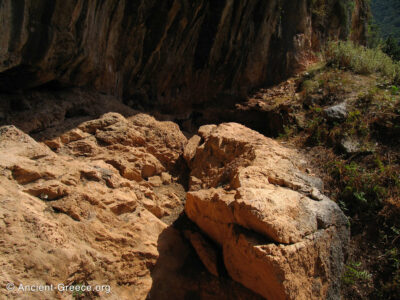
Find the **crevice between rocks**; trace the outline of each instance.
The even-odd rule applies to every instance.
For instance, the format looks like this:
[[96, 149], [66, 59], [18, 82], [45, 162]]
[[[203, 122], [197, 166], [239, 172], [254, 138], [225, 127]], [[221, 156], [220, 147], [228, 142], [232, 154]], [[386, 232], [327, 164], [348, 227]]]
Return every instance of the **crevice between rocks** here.
[[[284, 122], [280, 113], [242, 110], [238, 110], [234, 107], [224, 109], [223, 105], [195, 110], [190, 114], [189, 118], [177, 119], [173, 116], [165, 116], [158, 114], [161, 120], [171, 118], [179, 123], [182, 129], [187, 131], [190, 135], [196, 131], [200, 125], [211, 123], [220, 123], [230, 121], [238, 122], [253, 129], [266, 136], [277, 136], [283, 128]], [[182, 212], [175, 220], [168, 220], [173, 224], [169, 227], [177, 229], [188, 246], [190, 242], [184, 237], [184, 231], [187, 230], [200, 233], [215, 250], [217, 254], [217, 267], [219, 275], [218, 279], [214, 278], [213, 282], [220, 282], [230, 280], [223, 261], [222, 247], [217, 245], [206, 235]], [[240, 233], [245, 235], [261, 245], [266, 245], [270, 244], [287, 246], [297, 244], [293, 243], [283, 244], [261, 234], [237, 224], [230, 224]], [[167, 171], [176, 175], [179, 179], [178, 183], [182, 185], [186, 193], [189, 189], [189, 168], [181, 155], [173, 169]], [[66, 110], [64, 114], [65, 120], [73, 121], [82, 117], [90, 117], [88, 111], [89, 106], [79, 109], [75, 106]], [[292, 190], [301, 192], [306, 196], [310, 196], [312, 191], [303, 191], [294, 183], [270, 176], [268, 180], [271, 184], [275, 184]], [[189, 272], [187, 268], [195, 270], [205, 270], [201, 267], [195, 265], [200, 261], [194, 262], [185, 262], [182, 272]], [[69, 215], [73, 220], [80, 221], [61, 209], [57, 208], [53, 208], [55, 213], [63, 213]], [[318, 230], [327, 228], [320, 219], [318, 222]], [[34, 128], [31, 132], [42, 132], [46, 130], [41, 123], [40, 130]], [[107, 161], [107, 163], [118, 169], [119, 173], [123, 178], [121, 168]], [[193, 258], [195, 249], [190, 245], [192, 253], [191, 256]], [[311, 233], [302, 238], [306, 238], [315, 233]], [[192, 294], [188, 293], [187, 295], [194, 295], [197, 293], [192, 291]], [[48, 127], [57, 127], [53, 123]], [[184, 200], [182, 205], [185, 205]], [[150, 297], [147, 299], [154, 299]]]

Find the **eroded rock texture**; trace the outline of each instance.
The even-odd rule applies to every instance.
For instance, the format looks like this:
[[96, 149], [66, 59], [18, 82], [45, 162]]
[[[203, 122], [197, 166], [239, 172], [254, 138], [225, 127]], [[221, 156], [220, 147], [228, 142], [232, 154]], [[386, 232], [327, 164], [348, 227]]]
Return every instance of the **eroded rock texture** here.
[[15, 299], [68, 299], [77, 297], [77, 293], [58, 291], [33, 292], [17, 290], [7, 291], [6, 284], [12, 282], [15, 286], [40, 285], [109, 285], [111, 289], [84, 293], [85, 299], [185, 299], [192, 297], [207, 299], [258, 299], [258, 296], [229, 279], [219, 280], [206, 272], [197, 261], [188, 243], [171, 224], [183, 210], [185, 191], [171, 172], [179, 163], [179, 158], [187, 141], [176, 124], [169, 122], [159, 122], [147, 115], [139, 114], [125, 118], [118, 113], [107, 113], [100, 118], [82, 122], [76, 127], [59, 131], [55, 137], [40, 144], [14, 126], [0, 126], [0, 254], [0, 298]]
[[[45, 284], [72, 283], [89, 284], [96, 281], [108, 282], [114, 290], [113, 294], [99, 293], [105, 297], [120, 295], [123, 299], [134, 292], [136, 299], [144, 299], [153, 284], [149, 272], [155, 265], [159, 256], [160, 236], [163, 232], [179, 242], [179, 235], [173, 230], [165, 231], [167, 226], [161, 219], [182, 209], [182, 191], [173, 186], [156, 195], [152, 186], [145, 179], [152, 176], [161, 176], [169, 164], [173, 164], [183, 149], [186, 139], [177, 128], [167, 123], [160, 123], [145, 115], [138, 115], [129, 120], [116, 113], [108, 113], [100, 119], [83, 123], [79, 127], [66, 132], [56, 139], [47, 142], [58, 154], [50, 150], [46, 145], [40, 144], [13, 126], [0, 127], [0, 163], [1, 175], [0, 204], [1, 248], [2, 284], [9, 282], [28, 284]], [[35, 297], [52, 299], [55, 295], [50, 293], [27, 294], [15, 292], [14, 297]], [[153, 127], [153, 132], [162, 131], [162, 135], [145, 144], [146, 136], [142, 133]], [[0, 293], [4, 295], [6, 290], [2, 288]]]
[[[169, 112], [186, 111], [190, 105], [212, 100], [214, 96], [223, 94], [234, 95], [244, 94], [251, 88], [267, 82], [274, 82], [295, 71], [310, 59], [309, 50], [318, 47], [329, 38], [346, 37], [350, 30], [352, 8], [346, 0], [317, 1], [297, 0], [246, 1], [242, 0], [194, 0], [158, 0], [78, 0], [74, 1], [50, 0], [2, 0], [0, 4], [0, 90], [6, 92], [34, 87], [49, 83], [53, 86], [65, 85], [94, 87], [99, 91], [120, 96], [127, 104], [145, 107], [155, 106]], [[356, 1], [355, 18], [359, 18], [363, 1]], [[365, 22], [355, 22], [353, 31], [365, 26]]]
[[[259, 299], [258, 294], [269, 299], [336, 299], [339, 294], [339, 280], [343, 265], [343, 252], [348, 240], [347, 220], [337, 206], [322, 194], [323, 182], [300, 171], [305, 161], [295, 152], [239, 124], [205, 125], [188, 142], [177, 125], [171, 122], [159, 122], [149, 115], [136, 113], [110, 97], [93, 99], [97, 105], [103, 102], [104, 110], [125, 111], [125, 117], [117, 113], [106, 113], [96, 120], [75, 110], [79, 107], [85, 109], [92, 101], [90, 95], [73, 92], [64, 100], [58, 92], [54, 96], [58, 101], [35, 101], [41, 94], [32, 93], [30, 114], [25, 110], [11, 115], [13, 122], [27, 131], [41, 129], [32, 134], [42, 143], [36, 141], [14, 126], [0, 126], [0, 244], [2, 272], [0, 276], [0, 296], [18, 299], [24, 296], [17, 291], [7, 292], [4, 287], [9, 281], [18, 284], [110, 284], [112, 293], [103, 292], [85, 295], [94, 298], [98, 296], [108, 299]], [[183, 157], [190, 168], [189, 189], [186, 198], [186, 213], [198, 226], [178, 226], [176, 221], [185, 204], [185, 191], [176, 176], [186, 177]], [[51, 299], [66, 297], [72, 294], [55, 293], [26, 293], [29, 298]], [[87, 99], [81, 106], [70, 100], [80, 97]], [[50, 110], [60, 112], [60, 121], [50, 114]], [[93, 113], [100, 112], [102, 107], [93, 106]], [[65, 118], [66, 112], [74, 117]]]
[[317, 178], [311, 177], [300, 171], [302, 163], [301, 158], [294, 150], [284, 148], [274, 141], [236, 123], [225, 123], [218, 126], [211, 125], [200, 127], [198, 136], [194, 136], [187, 144], [184, 155], [191, 169], [190, 178], [190, 187], [185, 208], [186, 214], [210, 237], [222, 247], [224, 263], [229, 275], [235, 280], [268, 299], [340, 299], [340, 280], [344, 259], [344, 251], [348, 244], [349, 236], [346, 218], [337, 205], [321, 193], [323, 183]]

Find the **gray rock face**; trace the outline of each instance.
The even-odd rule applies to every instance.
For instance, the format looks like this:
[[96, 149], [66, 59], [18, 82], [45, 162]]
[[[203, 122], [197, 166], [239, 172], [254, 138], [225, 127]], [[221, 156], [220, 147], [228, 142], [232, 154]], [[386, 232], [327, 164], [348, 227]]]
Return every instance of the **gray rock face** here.
[[343, 150], [344, 151], [348, 154], [354, 154], [360, 152], [360, 145], [358, 141], [349, 137], [345, 137], [341, 142], [340, 145]]
[[343, 103], [338, 104], [325, 109], [324, 112], [328, 120], [335, 122], [341, 122], [345, 120], [347, 118], [348, 114], [346, 103], [343, 102]]
[[126, 103], [148, 107], [157, 106], [176, 113], [194, 102], [203, 102], [218, 94], [240, 95], [252, 88], [266, 82], [276, 81], [299, 68], [305, 61], [304, 51], [317, 47], [328, 38], [345, 37], [349, 29], [345, 22], [348, 12], [338, 9], [340, 0], [329, 1], [325, 8], [324, 19], [312, 14], [314, 10], [309, 1], [303, 0], [266, 1], [260, 0], [249, 1], [231, 0], [212, 1], [208, 0], [189, 1], [185, 0], [90, 0], [65, 1], [57, 0], [2, 0], [0, 4], [0, 91], [10, 91], [34, 87], [49, 83], [53, 85], [92, 86], [99, 91], [122, 97]]
[[339, 144], [339, 148], [345, 153], [349, 155], [358, 154], [364, 154], [373, 153], [375, 150], [373, 146], [363, 144], [361, 140], [356, 136], [346, 136], [341, 140]]

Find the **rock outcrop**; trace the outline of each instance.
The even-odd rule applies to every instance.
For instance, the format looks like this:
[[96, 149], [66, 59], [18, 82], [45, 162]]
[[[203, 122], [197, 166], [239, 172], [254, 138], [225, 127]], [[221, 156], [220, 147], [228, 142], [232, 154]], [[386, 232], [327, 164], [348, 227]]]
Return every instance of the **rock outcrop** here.
[[[7, 283], [30, 285], [44, 284], [85, 285], [110, 285], [111, 293], [105, 289], [84, 295], [109, 299], [154, 299], [198, 297], [202, 299], [258, 299], [258, 294], [269, 299], [335, 299], [339, 294], [344, 251], [348, 238], [347, 220], [337, 206], [322, 194], [323, 188], [321, 181], [300, 171], [304, 162], [299, 154], [241, 125], [233, 123], [203, 126], [188, 142], [175, 123], [160, 122], [149, 116], [130, 112], [126, 118], [117, 113], [107, 113], [97, 119], [85, 120], [70, 129], [70, 125], [82, 118], [78, 115], [67, 127], [51, 126], [36, 133], [44, 142], [39, 143], [12, 125], [0, 127], [0, 244], [2, 273], [0, 277], [0, 295], [11, 298], [29, 297], [51, 299], [72, 294], [58, 291], [24, 294], [19, 290], [8, 291], [4, 288]], [[192, 227], [180, 228], [171, 225], [185, 208], [185, 189], [176, 179], [176, 172], [182, 172], [183, 157], [190, 168], [189, 189], [186, 198], [186, 214], [196, 223], [203, 233]], [[248, 290], [226, 277], [226, 270], [232, 279], [244, 285]], [[26, 117], [20, 124], [29, 129]], [[197, 263], [194, 252], [205, 266]], [[46, 121], [45, 116], [39, 115], [37, 120]], [[223, 264], [219, 252], [218, 243], [222, 250]], [[60, 100], [60, 107], [67, 105]]]
[[344, 252], [350, 236], [346, 218], [337, 205], [323, 194], [322, 181], [300, 171], [302, 166], [301, 157], [293, 150], [282, 147], [278, 143], [236, 123], [226, 123], [218, 126], [212, 125], [200, 127], [198, 135], [189, 140], [184, 153], [190, 167], [190, 187], [185, 208], [186, 214], [211, 238], [222, 247], [224, 264], [230, 276], [237, 281], [268, 299], [338, 299], [340, 295], [340, 278], [344, 261]]
[[[14, 126], [0, 126], [0, 253], [0, 298], [15, 299], [68, 299], [72, 297], [90, 299], [185, 299], [195, 297], [202, 299], [261, 299], [257, 295], [228, 278], [218, 278], [208, 273], [197, 258], [193, 249], [176, 227], [172, 225], [184, 209], [185, 190], [176, 177], [187, 140], [173, 122], [160, 122], [145, 114], [134, 114], [126, 118], [117, 113], [107, 113], [99, 118], [85, 121], [72, 128], [68, 122], [51, 126], [40, 133], [43, 143], [38, 142]], [[198, 233], [193, 232], [191, 242], [206, 254], [212, 250]], [[20, 124], [29, 128], [28, 120], [47, 121], [47, 117], [39, 115], [33, 110], [29, 119], [26, 114]], [[79, 287], [88, 286], [99, 289], [89, 292], [62, 291], [67, 286]], [[46, 291], [37, 291], [38, 286], [54, 286]], [[14, 283], [14, 289], [6, 290], [8, 283]], [[109, 99], [108, 105], [120, 107]], [[66, 105], [60, 100], [60, 109]], [[50, 107], [42, 107], [45, 112]]]
[[[159, 237], [168, 227], [161, 219], [182, 210], [182, 191], [172, 184], [163, 192], [155, 192], [145, 179], [151, 176], [159, 176], [173, 163], [183, 150], [186, 139], [175, 124], [161, 123], [148, 116], [138, 115], [128, 120], [115, 113], [109, 113], [99, 119], [83, 123], [80, 127], [66, 132], [58, 138], [47, 142], [57, 153], [53, 152], [46, 146], [37, 142], [13, 126], [0, 127], [0, 164], [1, 246], [2, 285], [6, 282], [29, 284], [91, 284], [95, 282], [110, 285], [113, 291], [110, 295], [104, 290], [97, 294], [105, 297], [118, 296], [126, 298], [133, 293], [137, 299], [145, 299], [152, 285], [150, 272], [155, 265], [159, 255]], [[48, 293], [33, 294], [29, 296], [50, 299], [57, 295]], [[14, 290], [14, 297], [27, 297], [30, 295]], [[170, 228], [169, 235], [179, 237], [178, 233]], [[149, 128], [153, 129], [154, 136], [146, 134]], [[7, 291], [2, 288], [0, 294]], [[152, 141], [146, 141], [151, 136]]]
[[[293, 0], [250, 1], [230, 0], [211, 1], [203, 0], [192, 1], [182, 0], [154, 1], [106, 0], [77, 1], [45, 0], [3, 0], [0, 4], [0, 91], [6, 92], [46, 85], [53, 88], [63, 86], [92, 86], [98, 91], [119, 96], [125, 103], [139, 107], [157, 107], [170, 112], [187, 111], [191, 105], [210, 101], [217, 95], [243, 95], [250, 89], [263, 83], [275, 82], [300, 68], [310, 59], [310, 49], [316, 49], [330, 38], [346, 37], [350, 31], [351, 25], [364, 28], [366, 20], [351, 22], [351, 7], [346, 0], [321, 1]], [[362, 18], [366, 0], [358, 0], [356, 4], [354, 18]], [[352, 32], [361, 32], [353, 28]]]
[[[154, 117], [136, 112], [133, 108], [154, 112], [186, 123], [188, 132], [201, 123], [191, 122], [196, 116], [203, 125], [212, 122], [211, 114], [219, 122], [235, 119], [248, 123], [261, 132], [273, 136], [283, 131], [287, 110], [284, 104], [265, 108], [259, 115], [256, 100], [235, 107], [235, 103], [255, 87], [276, 82], [302, 69], [315, 59], [312, 50], [319, 50], [328, 39], [347, 38], [351, 31], [353, 40], [363, 42], [366, 30], [367, 1], [332, 0], [328, 1], [290, 0], [192, 0], [75, 0], [1, 0], [0, 8], [0, 126], [0, 152], [0, 297], [49, 299], [81, 296], [55, 289], [42, 293], [21, 293], [20, 289], [6, 290], [6, 283], [29, 285], [110, 285], [107, 289], [86, 293], [84, 297], [112, 299], [285, 299], [335, 299], [339, 297], [341, 271], [349, 235], [347, 220], [336, 204], [323, 195], [323, 182], [302, 172], [302, 156], [239, 124], [205, 125], [188, 141], [176, 123], [157, 121]], [[190, 191], [186, 194], [184, 186], [187, 178]]]

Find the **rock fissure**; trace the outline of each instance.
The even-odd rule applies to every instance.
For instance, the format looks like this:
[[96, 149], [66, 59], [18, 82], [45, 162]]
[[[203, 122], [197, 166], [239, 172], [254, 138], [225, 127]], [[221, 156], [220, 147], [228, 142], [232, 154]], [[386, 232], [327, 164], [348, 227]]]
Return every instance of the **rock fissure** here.
[[[19, 195], [24, 205], [32, 206], [41, 217], [41, 210], [52, 210], [55, 214], [36, 222], [55, 223], [57, 229], [40, 233], [37, 239], [45, 239], [50, 243], [65, 243], [66, 225], [77, 234], [76, 244], [82, 239], [94, 247], [89, 256], [78, 254], [93, 266], [92, 257], [101, 256], [111, 264], [124, 269], [118, 282], [131, 282], [133, 288], [147, 286], [150, 291], [158, 284], [157, 276], [170, 269], [162, 264], [164, 255], [176, 263], [173, 272], [186, 268], [181, 258], [190, 252], [184, 240], [180, 240], [179, 225], [173, 225], [185, 205], [185, 213], [199, 228], [185, 235], [205, 267], [216, 279], [231, 278], [263, 297], [280, 299], [304, 297], [317, 298], [336, 295], [348, 232], [345, 218], [336, 205], [324, 196], [319, 202], [304, 195], [304, 191], [316, 186], [319, 182], [299, 173], [296, 164], [298, 154], [270, 139], [239, 124], [231, 123], [201, 127], [196, 135], [188, 141], [171, 122], [159, 122], [148, 116], [141, 114], [126, 118], [110, 112], [97, 119], [81, 123], [78, 128], [69, 130], [40, 144], [13, 127], [1, 127], [0, 158], [6, 155], [3, 149], [18, 149], [1, 166], [9, 169], [11, 177], [0, 177], [12, 192], [13, 180], [38, 200]], [[180, 159], [183, 155], [189, 167], [187, 194], [185, 201], [185, 188], [179, 186], [167, 172], [182, 172]], [[168, 231], [165, 251], [154, 237], [162, 236], [164, 231]], [[122, 250], [120, 259], [113, 249], [108, 255], [106, 248]], [[236, 288], [233, 292], [242, 295], [248, 293]], [[211, 244], [204, 238], [204, 234], [219, 246]], [[44, 157], [33, 164], [31, 157]], [[89, 266], [92, 277], [98, 271]], [[100, 268], [104, 275], [112, 271]], [[317, 284], [322, 286], [317, 290], [310, 287]], [[85, 232], [81, 231], [79, 223], [86, 227]], [[143, 237], [153, 238], [149, 244]], [[78, 277], [77, 273], [70, 273], [69, 277]], [[131, 142], [145, 140], [147, 144]], [[116, 235], [116, 225], [122, 233]]]

